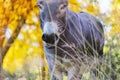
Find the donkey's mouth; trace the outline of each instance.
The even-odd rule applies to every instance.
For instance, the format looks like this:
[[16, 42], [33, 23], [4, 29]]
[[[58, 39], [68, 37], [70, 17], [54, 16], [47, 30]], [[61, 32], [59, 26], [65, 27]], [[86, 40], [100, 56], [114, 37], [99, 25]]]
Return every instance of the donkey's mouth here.
[[49, 34], [43, 34], [42, 36], [42, 40], [48, 44], [56, 44], [54, 43], [58, 40], [58, 36], [57, 35], [53, 33], [54, 34], [47, 35]]
[[49, 49], [51, 49], [55, 48], [55, 45], [53, 44], [46, 43], [45, 47]]
[[49, 49], [55, 49], [55, 47], [57, 47], [59, 40], [58, 38], [57, 41], [56, 40], [54, 44], [48, 43], [45, 42], [45, 47]]

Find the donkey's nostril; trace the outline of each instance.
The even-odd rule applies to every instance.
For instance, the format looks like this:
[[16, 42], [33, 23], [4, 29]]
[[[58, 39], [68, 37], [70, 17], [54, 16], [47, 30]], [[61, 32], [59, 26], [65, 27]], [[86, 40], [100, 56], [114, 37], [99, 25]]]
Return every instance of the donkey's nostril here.
[[47, 43], [54, 44], [55, 42], [56, 40], [57, 42], [58, 36], [56, 34], [52, 34], [48, 35], [49, 34], [43, 34], [42, 36], [42, 40], [46, 42]]
[[42, 36], [42, 40], [45, 41], [47, 41], [47, 34], [43, 34]]

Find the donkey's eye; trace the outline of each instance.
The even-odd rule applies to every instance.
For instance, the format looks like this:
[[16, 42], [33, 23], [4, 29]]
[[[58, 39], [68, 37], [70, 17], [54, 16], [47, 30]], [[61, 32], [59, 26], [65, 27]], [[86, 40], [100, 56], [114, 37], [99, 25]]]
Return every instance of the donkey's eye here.
[[37, 6], [41, 9], [42, 9], [42, 6], [41, 5]]
[[67, 6], [67, 4], [63, 4], [63, 6], [62, 4], [60, 8], [61, 10], [66, 8]]
[[43, 1], [39, 1], [41, 2], [37, 2], [36, 6], [38, 6], [41, 10], [43, 7]]

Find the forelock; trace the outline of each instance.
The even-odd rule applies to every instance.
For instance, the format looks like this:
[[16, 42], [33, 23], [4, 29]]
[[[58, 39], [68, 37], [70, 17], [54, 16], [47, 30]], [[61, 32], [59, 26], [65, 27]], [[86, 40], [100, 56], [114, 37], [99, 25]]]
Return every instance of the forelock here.
[[69, 1], [67, 0], [44, 0], [48, 3], [51, 3], [58, 2]]
[[52, 3], [57, 1], [55, 0], [45, 0], [47, 4], [48, 3]]
[[37, 0], [40, 1], [46, 1], [44, 2], [49, 3], [60, 2], [69, 1], [67, 0]]

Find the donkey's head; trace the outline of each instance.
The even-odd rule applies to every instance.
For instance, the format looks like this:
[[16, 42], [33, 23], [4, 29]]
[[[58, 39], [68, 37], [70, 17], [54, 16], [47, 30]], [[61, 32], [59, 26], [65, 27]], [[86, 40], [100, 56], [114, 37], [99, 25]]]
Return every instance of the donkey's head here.
[[43, 31], [42, 39], [47, 43], [54, 44], [58, 39], [61, 33], [64, 32], [66, 24], [65, 20], [66, 18], [65, 19], [66, 12], [68, 8], [67, 9], [68, 5], [68, 0], [38, 0], [37, 5], [38, 7], [39, 5], [40, 10], [39, 15], [41, 24], [41, 28]]

